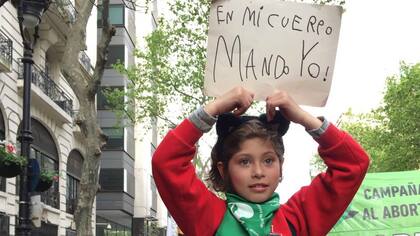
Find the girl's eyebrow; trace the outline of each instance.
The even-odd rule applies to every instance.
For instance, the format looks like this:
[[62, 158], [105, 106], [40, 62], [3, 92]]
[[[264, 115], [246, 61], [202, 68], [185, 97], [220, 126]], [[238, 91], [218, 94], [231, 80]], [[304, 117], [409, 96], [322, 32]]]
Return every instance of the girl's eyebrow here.
[[276, 155], [278, 154], [274, 151], [268, 151], [264, 153], [263, 154], [263, 155], [272, 154]]
[[[231, 157], [233, 158], [234, 157], [254, 157], [248, 153], [239, 152], [235, 154]], [[267, 154], [272, 154], [277, 155], [277, 153], [275, 151], [271, 150], [269, 151], [265, 151], [267, 152], [262, 153], [262, 156], [269, 155]]]
[[232, 158], [237, 157], [237, 158], [242, 157], [251, 157], [253, 156], [247, 153], [237, 153], [238, 154], [234, 154], [232, 157]]

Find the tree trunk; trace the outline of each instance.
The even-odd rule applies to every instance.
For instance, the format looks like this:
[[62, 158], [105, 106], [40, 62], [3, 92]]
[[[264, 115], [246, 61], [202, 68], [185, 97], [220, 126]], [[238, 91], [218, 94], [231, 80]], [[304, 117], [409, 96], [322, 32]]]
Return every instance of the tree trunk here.
[[92, 226], [92, 220], [93, 212], [92, 212], [94, 200], [99, 186], [99, 172], [101, 152], [100, 148], [105, 142], [105, 140], [96, 121], [96, 108], [94, 103], [91, 103], [84, 106], [89, 109], [84, 111], [84, 114], [88, 115], [85, 121], [85, 125], [88, 132], [86, 136], [85, 143], [87, 146], [87, 150], [82, 169], [82, 177], [80, 185], [80, 191], [77, 206], [75, 213], [75, 221], [78, 236], [88, 236], [93, 235]]
[[101, 151], [102, 146], [106, 143], [106, 138], [97, 122], [97, 114], [95, 100], [101, 81], [107, 57], [107, 49], [113, 35], [115, 35], [115, 28], [111, 27], [108, 22], [108, 18], [109, 0], [102, 0], [102, 6], [103, 12], [102, 17], [103, 23], [101, 39], [97, 46], [97, 60], [93, 76], [89, 78], [81, 71], [78, 58], [80, 52], [85, 48], [86, 28], [87, 22], [93, 7], [93, 1], [79, 1], [77, 12], [78, 16], [76, 21], [72, 26], [70, 33], [67, 36], [67, 40], [62, 61], [62, 69], [69, 84], [76, 95], [80, 105], [79, 112], [74, 121], [80, 128], [83, 138], [82, 142], [86, 145], [86, 151], [82, 169], [82, 173], [80, 185], [80, 190], [76, 210], [74, 214], [74, 219], [78, 236], [89, 236], [93, 235], [92, 227], [93, 205], [99, 185], [99, 174]]

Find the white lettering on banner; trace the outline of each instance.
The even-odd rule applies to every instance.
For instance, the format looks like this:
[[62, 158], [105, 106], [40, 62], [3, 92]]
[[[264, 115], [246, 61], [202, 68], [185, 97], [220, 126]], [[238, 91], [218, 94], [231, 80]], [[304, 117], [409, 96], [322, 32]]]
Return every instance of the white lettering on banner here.
[[212, 96], [218, 96], [232, 88], [239, 85], [251, 90], [256, 94], [256, 99], [264, 100], [267, 95], [276, 89], [286, 90], [299, 104], [318, 106], [324, 106], [328, 97], [334, 68], [336, 52], [341, 21], [342, 8], [338, 6], [330, 6], [268, 0], [253, 1], [244, 3], [240, 0], [215, 0], [210, 10], [209, 36], [207, 54], [207, 61], [204, 88], [206, 94]]

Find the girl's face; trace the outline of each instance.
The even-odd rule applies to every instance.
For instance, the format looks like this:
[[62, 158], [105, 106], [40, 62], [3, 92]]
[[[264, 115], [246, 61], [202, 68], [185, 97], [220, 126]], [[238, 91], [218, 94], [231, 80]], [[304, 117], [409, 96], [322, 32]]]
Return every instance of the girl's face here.
[[237, 194], [249, 201], [259, 203], [268, 200], [272, 195], [278, 185], [281, 174], [281, 168], [282, 164], [270, 141], [267, 141], [260, 138], [253, 138], [244, 141], [240, 146], [239, 151], [232, 156], [228, 163], [228, 172], [223, 174], [223, 163], [218, 164], [219, 171], [224, 178], [226, 173], [227, 174], [234, 191]]

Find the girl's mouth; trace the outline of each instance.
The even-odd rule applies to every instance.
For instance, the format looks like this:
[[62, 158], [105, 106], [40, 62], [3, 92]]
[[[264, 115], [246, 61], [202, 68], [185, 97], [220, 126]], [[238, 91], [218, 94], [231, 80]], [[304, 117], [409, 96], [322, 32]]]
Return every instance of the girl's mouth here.
[[249, 186], [253, 191], [258, 192], [264, 192], [268, 187], [268, 185], [266, 184], [260, 183], [256, 183], [258, 184], [254, 184]]

